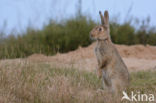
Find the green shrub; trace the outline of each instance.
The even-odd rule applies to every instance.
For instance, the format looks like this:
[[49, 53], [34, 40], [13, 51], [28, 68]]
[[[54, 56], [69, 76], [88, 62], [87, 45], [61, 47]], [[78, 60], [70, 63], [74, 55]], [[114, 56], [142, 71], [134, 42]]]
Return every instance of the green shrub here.
[[87, 20], [87, 18], [85, 17], [80, 17], [82, 18], [70, 19], [62, 23], [56, 23], [52, 21], [50, 21], [48, 25], [44, 26], [45, 27], [41, 30], [36, 30], [29, 28], [28, 28], [26, 33], [21, 34], [17, 36], [11, 35], [5, 38], [4, 43], [0, 43], [0, 58], [14, 58], [25, 57], [30, 55], [34, 53], [42, 53], [48, 55], [53, 55], [57, 53], [58, 52], [66, 52], [77, 49], [79, 45], [80, 46], [89, 46], [87, 45], [91, 44], [91, 40], [89, 38], [89, 33], [91, 29], [95, 26], [95, 23], [91, 20]]
[[[62, 53], [77, 49], [79, 45], [80, 46], [87, 46], [91, 44], [91, 41], [89, 37], [89, 33], [93, 27], [98, 24], [96, 22], [84, 16], [80, 16], [82, 17], [71, 18], [67, 20], [66, 20], [59, 23], [54, 22], [56, 21], [50, 20], [48, 24], [44, 26], [42, 30], [36, 30], [30, 27], [28, 28], [26, 32], [15, 36], [14, 34], [5, 37], [3, 32], [0, 33], [0, 59], [9, 58], [13, 58], [26, 57], [32, 54], [37, 53], [41, 53], [47, 55], [53, 55], [57, 53], [57, 52], [61, 52]], [[142, 24], [139, 29], [137, 29], [129, 23], [126, 23], [120, 24], [116, 22], [110, 22], [110, 31], [111, 37], [113, 42], [119, 44], [124, 44], [128, 45], [137, 44], [144, 44], [144, 45], [148, 44], [152, 45], [156, 45], [156, 33], [155, 28], [152, 27], [148, 29], [145, 28], [145, 24]]]

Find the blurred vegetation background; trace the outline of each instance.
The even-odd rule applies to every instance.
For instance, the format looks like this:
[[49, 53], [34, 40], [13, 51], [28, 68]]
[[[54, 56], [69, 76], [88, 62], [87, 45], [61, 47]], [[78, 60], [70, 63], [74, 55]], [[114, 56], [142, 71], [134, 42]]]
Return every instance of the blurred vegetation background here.
[[[2, 29], [0, 32], [0, 59], [13, 58], [21, 58], [26, 57], [35, 53], [41, 53], [47, 55], [53, 55], [60, 51], [62, 53], [77, 49], [80, 45], [84, 47], [90, 45], [92, 42], [89, 37], [89, 33], [90, 31], [94, 26], [100, 24], [93, 20], [88, 16], [83, 15], [81, 12], [81, 8], [78, 8], [76, 17], [71, 18], [64, 20], [60, 21], [59, 23], [54, 20], [49, 20], [49, 23], [44, 26], [41, 30], [37, 30], [31, 27], [31, 26], [27, 28], [26, 32], [25, 32], [18, 34], [10, 33], [10, 34], [6, 36]], [[135, 20], [136, 19], [130, 19], [121, 24], [116, 21], [110, 21], [110, 31], [111, 37], [113, 42], [117, 44], [127, 44], [125, 45], [141, 44], [145, 45], [148, 44], [152, 45], [156, 45], [156, 31], [155, 27], [153, 27], [149, 26], [150, 19], [148, 17], [146, 20], [140, 21], [141, 25], [138, 24], [132, 25]]]

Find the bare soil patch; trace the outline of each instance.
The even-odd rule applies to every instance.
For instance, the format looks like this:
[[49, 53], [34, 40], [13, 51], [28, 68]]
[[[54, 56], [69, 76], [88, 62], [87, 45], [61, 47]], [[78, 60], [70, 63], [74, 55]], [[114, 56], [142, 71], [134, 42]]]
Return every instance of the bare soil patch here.
[[[82, 70], [93, 71], [94, 71], [97, 65], [96, 56], [95, 58], [94, 51], [95, 43], [93, 43], [93, 44], [87, 47], [81, 48], [83, 47], [79, 47], [77, 50], [66, 53], [59, 53], [54, 56], [47, 56], [40, 54], [33, 54], [26, 59], [34, 62], [47, 62], [53, 65], [60, 67], [72, 67], [77, 68]], [[152, 46], [148, 45], [147, 46], [139, 45], [125, 46], [127, 45], [115, 45], [127, 66], [130, 72], [131, 71], [145, 70], [152, 69], [156, 69], [156, 46]]]

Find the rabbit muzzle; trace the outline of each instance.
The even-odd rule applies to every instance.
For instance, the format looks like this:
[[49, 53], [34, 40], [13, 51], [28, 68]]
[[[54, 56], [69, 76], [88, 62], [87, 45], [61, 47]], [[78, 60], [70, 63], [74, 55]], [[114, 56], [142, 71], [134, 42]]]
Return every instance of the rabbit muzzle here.
[[96, 39], [93, 33], [91, 31], [90, 34], [90, 39], [92, 40], [96, 40]]

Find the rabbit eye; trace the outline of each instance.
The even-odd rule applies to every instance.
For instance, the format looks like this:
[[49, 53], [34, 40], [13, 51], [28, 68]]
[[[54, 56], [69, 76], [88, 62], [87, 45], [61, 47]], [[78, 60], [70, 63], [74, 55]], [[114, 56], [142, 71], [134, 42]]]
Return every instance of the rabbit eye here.
[[102, 28], [97, 29], [100, 31], [102, 31]]

